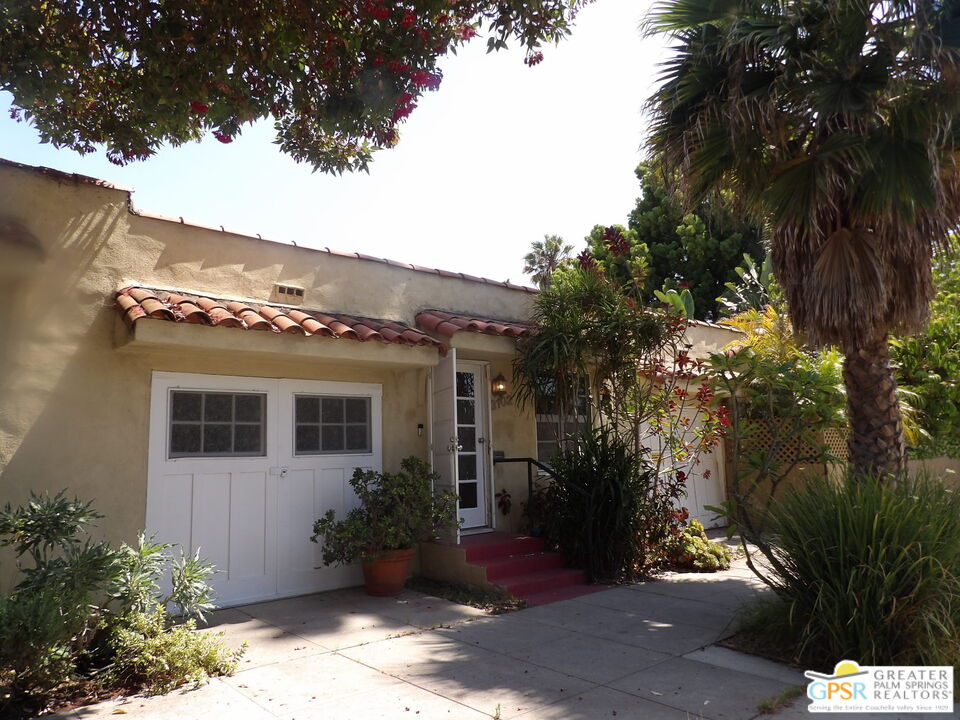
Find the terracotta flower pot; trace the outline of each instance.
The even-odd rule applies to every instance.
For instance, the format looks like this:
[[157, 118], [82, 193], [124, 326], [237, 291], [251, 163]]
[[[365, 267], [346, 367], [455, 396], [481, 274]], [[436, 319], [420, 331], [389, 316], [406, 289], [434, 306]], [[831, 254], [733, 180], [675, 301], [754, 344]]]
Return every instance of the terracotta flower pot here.
[[388, 551], [371, 561], [362, 563], [366, 593], [373, 596], [396, 596], [403, 590], [408, 576], [410, 565], [416, 549], [405, 549]]

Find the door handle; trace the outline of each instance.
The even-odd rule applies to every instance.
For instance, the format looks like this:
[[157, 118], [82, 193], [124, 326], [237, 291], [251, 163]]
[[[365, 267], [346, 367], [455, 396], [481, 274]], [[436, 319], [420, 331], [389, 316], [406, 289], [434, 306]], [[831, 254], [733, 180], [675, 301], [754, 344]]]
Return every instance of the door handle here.
[[462, 450], [462, 446], [459, 441], [457, 437], [450, 437], [450, 443], [447, 447], [448, 452], [458, 452]]
[[485, 438], [481, 437], [477, 439], [477, 441], [480, 445], [481, 444], [485, 443]]

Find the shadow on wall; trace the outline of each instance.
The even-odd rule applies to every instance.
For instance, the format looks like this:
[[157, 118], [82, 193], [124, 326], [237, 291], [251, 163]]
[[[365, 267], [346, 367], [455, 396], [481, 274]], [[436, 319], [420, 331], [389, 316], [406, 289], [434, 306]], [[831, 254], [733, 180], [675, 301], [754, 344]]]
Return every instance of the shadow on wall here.
[[[0, 328], [0, 502], [18, 504], [27, 498], [31, 487], [57, 490], [71, 485], [76, 461], [90, 463], [95, 474], [103, 457], [97, 432], [90, 431], [109, 422], [115, 435], [121, 419], [113, 416], [110, 381], [90, 381], [97, 376], [98, 354], [112, 351], [112, 298], [106, 298], [102, 287], [110, 281], [96, 267], [108, 265], [102, 256], [126, 209], [121, 206], [103, 205], [95, 212], [71, 216], [64, 222], [48, 216], [37, 216], [33, 232], [15, 216], [0, 217], [0, 269], [0, 307], [4, 307], [4, 321]], [[113, 489], [105, 504], [117, 503], [122, 494]], [[86, 494], [87, 488], [77, 488], [78, 494]], [[3, 571], [0, 582], [10, 577]]]

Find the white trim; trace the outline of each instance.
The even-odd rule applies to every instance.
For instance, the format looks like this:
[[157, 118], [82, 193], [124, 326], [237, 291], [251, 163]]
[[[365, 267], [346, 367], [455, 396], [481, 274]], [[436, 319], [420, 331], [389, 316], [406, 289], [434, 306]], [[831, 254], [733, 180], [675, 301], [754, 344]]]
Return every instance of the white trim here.
[[483, 487], [478, 488], [478, 502], [483, 508], [483, 524], [463, 529], [464, 531], [488, 528], [493, 528], [494, 516], [491, 500], [493, 483], [492, 470], [492, 433], [489, 373], [489, 360], [457, 359], [455, 372], [464, 371], [475, 373], [479, 387], [475, 387], [475, 405], [483, 415], [482, 424], [477, 426], [477, 431], [483, 439], [482, 447], [476, 451], [479, 475], [482, 466]]
[[[434, 471], [435, 466], [433, 449], [434, 445], [434, 425], [433, 418], [434, 414], [433, 401], [434, 373], [434, 367], [427, 370], [425, 403], [427, 412], [426, 424], [427, 426], [427, 452], [428, 460], [431, 471]], [[434, 491], [436, 483], [432, 483]]]

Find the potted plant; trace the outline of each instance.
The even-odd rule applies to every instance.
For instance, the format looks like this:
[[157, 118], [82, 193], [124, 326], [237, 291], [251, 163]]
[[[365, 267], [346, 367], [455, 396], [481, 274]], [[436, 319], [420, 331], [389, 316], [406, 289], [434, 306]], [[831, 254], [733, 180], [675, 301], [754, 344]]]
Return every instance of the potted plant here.
[[323, 565], [362, 563], [367, 594], [377, 596], [395, 596], [401, 592], [408, 576], [411, 561], [418, 543], [435, 538], [440, 530], [453, 526], [456, 521], [456, 495], [452, 493], [434, 493], [431, 486], [438, 477], [425, 462], [415, 457], [409, 457], [401, 462], [401, 472], [394, 474], [356, 469], [349, 483], [360, 501], [360, 507], [350, 511], [344, 520], [336, 520], [335, 511], [330, 510], [314, 523], [312, 542], [322, 542]]

